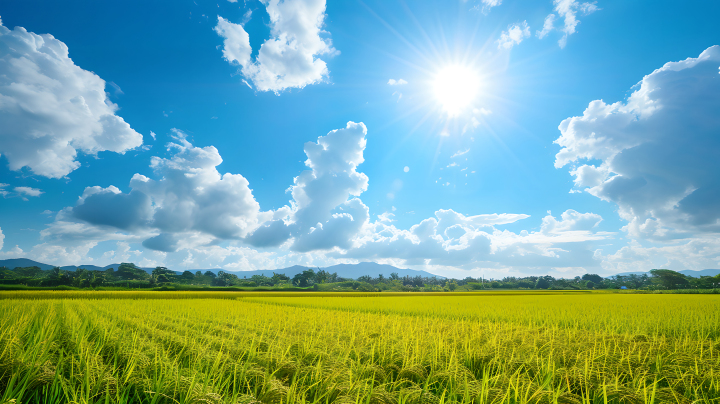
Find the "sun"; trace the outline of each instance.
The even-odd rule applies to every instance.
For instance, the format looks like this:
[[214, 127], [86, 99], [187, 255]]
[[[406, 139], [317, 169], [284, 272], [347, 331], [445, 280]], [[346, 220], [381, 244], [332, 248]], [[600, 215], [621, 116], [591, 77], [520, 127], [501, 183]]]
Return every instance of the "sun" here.
[[437, 74], [433, 84], [434, 92], [437, 100], [445, 111], [451, 116], [458, 115], [473, 102], [477, 95], [479, 83], [478, 73], [468, 67], [460, 65], [450, 65], [441, 69]]

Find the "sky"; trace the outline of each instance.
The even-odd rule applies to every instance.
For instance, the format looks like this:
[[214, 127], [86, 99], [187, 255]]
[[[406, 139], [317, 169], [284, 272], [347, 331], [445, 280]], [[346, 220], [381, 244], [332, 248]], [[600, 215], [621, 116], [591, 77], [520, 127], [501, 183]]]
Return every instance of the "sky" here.
[[236, 271], [372, 261], [459, 278], [543, 275], [570, 278], [590, 272], [605, 275], [658, 268], [701, 270], [720, 267], [720, 35], [720, 2], [577, 0], [355, 1], [291, 0], [113, 2], [5, 0], [0, 5], [0, 259], [27, 258], [54, 265], [134, 263], [144, 267], [165, 266], [175, 270], [221, 268]]

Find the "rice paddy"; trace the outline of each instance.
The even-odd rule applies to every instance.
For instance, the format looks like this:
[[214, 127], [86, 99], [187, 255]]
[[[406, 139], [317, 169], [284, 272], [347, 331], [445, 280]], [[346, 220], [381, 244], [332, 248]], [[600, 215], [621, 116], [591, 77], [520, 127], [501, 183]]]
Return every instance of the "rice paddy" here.
[[509, 403], [720, 403], [720, 295], [546, 294], [515, 294], [364, 296], [286, 295], [227, 293], [217, 296], [154, 293], [153, 298], [137, 294], [95, 295], [91, 292], [60, 295], [47, 292], [0, 293], [0, 403], [376, 403], [380, 404]]

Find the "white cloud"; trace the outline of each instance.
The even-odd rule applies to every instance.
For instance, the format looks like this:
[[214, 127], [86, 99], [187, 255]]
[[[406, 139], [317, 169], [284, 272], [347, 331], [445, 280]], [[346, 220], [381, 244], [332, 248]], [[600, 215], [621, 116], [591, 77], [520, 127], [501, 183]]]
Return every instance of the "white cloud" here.
[[601, 220], [600, 216], [590, 213], [583, 214], [573, 211], [564, 212], [560, 221], [550, 216], [543, 219], [543, 230], [530, 233], [526, 231], [515, 233], [497, 230], [494, 226], [511, 223], [529, 217], [521, 214], [503, 214], [468, 216], [449, 210], [438, 210], [433, 218], [426, 219], [407, 230], [402, 230], [382, 221], [368, 224], [359, 235], [354, 247], [348, 250], [329, 253], [329, 257], [365, 260], [392, 260], [401, 265], [418, 265], [433, 268], [448, 266], [467, 269], [486, 268], [497, 270], [514, 267], [522, 271], [532, 267], [539, 268], [546, 273], [549, 268], [586, 267], [599, 267], [599, 263], [594, 259], [591, 244], [610, 237], [611, 233], [599, 233], [589, 230]]
[[536, 31], [536, 34], [539, 39], [543, 39], [548, 33], [554, 29], [554, 22], [556, 18], [556, 14], [550, 14], [545, 18], [542, 30], [540, 30]]
[[26, 187], [22, 186], [24, 187], [16, 187], [15, 186], [14, 191], [22, 195], [34, 197], [38, 197], [42, 194], [45, 193], [39, 189], [34, 188], [30, 187]]
[[592, 101], [582, 115], [566, 119], [558, 126], [562, 134], [555, 142], [563, 148], [556, 155], [555, 166], [559, 168], [580, 161], [599, 161], [599, 164], [587, 164], [571, 169], [576, 185], [586, 187], [589, 193], [618, 205], [620, 216], [629, 222], [626, 229], [632, 237], [660, 240], [690, 237], [700, 233], [720, 233], [720, 181], [717, 174], [720, 170], [720, 160], [716, 157], [720, 146], [717, 130], [720, 125], [720, 83], [717, 73], [720, 62], [720, 46], [713, 46], [704, 51], [699, 57], [668, 63], [643, 78], [626, 102], [607, 104], [601, 100]]
[[[2, 231], [2, 228], [0, 228], [0, 250], [2, 250], [4, 243], [4, 239], [5, 237]], [[1, 19], [0, 22], [1, 24]]]
[[455, 158], [463, 155], [468, 153], [470, 150], [471, 149], [468, 149], [464, 150], [460, 150], [455, 153], [451, 156], [451, 158]]
[[153, 140], [156, 140], [156, 136], [157, 136], [154, 132], [150, 131], [150, 134]]
[[323, 38], [320, 34], [328, 34], [322, 28], [324, 22], [326, 5], [324, 0], [302, 0], [290, 1], [268, 0], [264, 2], [270, 18], [271, 37], [264, 42], [255, 61], [251, 60], [251, 50], [248, 34], [241, 25], [232, 23], [218, 16], [218, 24], [214, 30], [224, 39], [223, 56], [229, 62], [240, 65], [242, 74], [261, 91], [272, 91], [277, 94], [286, 88], [300, 88], [323, 81], [329, 73], [325, 62], [317, 56], [327, 54], [332, 55], [338, 53], [333, 47], [329, 38]]
[[[168, 143], [168, 150], [174, 154], [169, 158], [152, 157], [151, 166], [157, 179], [152, 179], [140, 174], [135, 174], [130, 181], [131, 192], [123, 193], [115, 186], [86, 188], [75, 206], [61, 211], [55, 223], [45, 231], [47, 237], [61, 235], [66, 238], [71, 233], [88, 240], [101, 241], [109, 238], [89, 235], [85, 225], [111, 233], [117, 232], [143, 238], [146, 248], [169, 252], [182, 247], [210, 243], [217, 239], [240, 239], [257, 226], [261, 215], [247, 180], [239, 174], [220, 174], [216, 168], [222, 161], [217, 149], [211, 146], [201, 148], [193, 146], [182, 131], [173, 128], [175, 143]], [[114, 234], [108, 239], [123, 239]]]
[[[394, 214], [389, 212], [385, 212], [385, 213], [378, 215], [377, 214], [378, 219], [380, 222], [389, 223], [394, 221], [396, 220], [392, 218], [395, 216]], [[393, 209], [394, 211], [394, 206]]]
[[530, 36], [530, 29], [526, 21], [522, 21], [524, 22], [509, 26], [507, 31], [503, 31], [499, 40], [497, 41], [498, 49], [511, 49], [515, 45], [519, 44], [524, 39]]
[[502, 1], [503, 0], [481, 0], [482, 6], [481, 8], [480, 5], [476, 5], [471, 9], [481, 10], [484, 14], [488, 14], [491, 8], [501, 5]]
[[248, 65], [251, 59], [251, 47], [248, 34], [241, 25], [232, 23], [218, 15], [218, 24], [214, 29], [218, 35], [224, 38], [223, 45], [223, 58], [230, 63], [236, 63], [242, 66]]
[[408, 82], [403, 79], [399, 79], [397, 80], [393, 79], [389, 79], [388, 83], [387, 84], [392, 86], [399, 85], [404, 85], [408, 83]]
[[[86, 188], [74, 206], [61, 210], [53, 223], [41, 232], [42, 242], [26, 254], [33, 259], [58, 264], [101, 262], [129, 259], [149, 266], [162, 264], [176, 268], [206, 268], [222, 266], [227, 269], [281, 268], [295, 264], [323, 265], [367, 259], [427, 269], [454, 267], [468, 270], [523, 271], [529, 268], [546, 273], [554, 268], [599, 268], [600, 262], [594, 257], [595, 245], [612, 234], [594, 231], [601, 219], [598, 215], [567, 210], [558, 219], [549, 215], [542, 219], [541, 231], [516, 233], [496, 228], [530, 217], [525, 214], [483, 214], [471, 216], [444, 209], [406, 230], [394, 227], [394, 213], [384, 212], [371, 223], [368, 207], [358, 198], [368, 187], [368, 177], [356, 170], [363, 161], [367, 130], [364, 124], [349, 122], [346, 126], [305, 144], [307, 170], [297, 176], [289, 190], [293, 198], [288, 205], [274, 211], [261, 211], [244, 178], [236, 174], [220, 174], [216, 168], [223, 160], [213, 146], [201, 148], [191, 145], [181, 131], [174, 130], [175, 142], [168, 144], [169, 158], [152, 157], [153, 179], [136, 173], [126, 194], [115, 186]], [[113, 241], [118, 246], [94, 261], [88, 257], [89, 251]]]
[[[294, 179], [294, 184], [290, 189], [293, 199], [285, 217], [275, 218], [275, 221], [261, 228], [248, 238], [248, 242], [256, 246], [277, 245], [292, 236], [293, 240], [290, 248], [295, 251], [305, 252], [315, 250], [327, 250], [335, 247], [348, 248], [352, 245], [352, 240], [369, 218], [369, 210], [357, 197], [368, 188], [368, 176], [355, 170], [364, 161], [363, 154], [366, 143], [365, 137], [367, 130], [363, 123], [348, 122], [346, 128], [332, 131], [325, 136], [319, 137], [317, 142], [309, 142], [305, 144], [305, 152], [308, 158], [305, 163], [310, 169], [303, 172]], [[288, 223], [281, 224], [280, 219], [284, 219]], [[270, 240], [273, 244], [265, 244], [265, 240]]]
[[543, 218], [541, 229], [541, 233], [556, 233], [581, 230], [579, 231], [586, 231], [595, 228], [602, 220], [602, 216], [592, 213], [580, 213], [571, 209], [564, 212], [561, 216], [561, 220], [559, 221], [554, 217], [549, 214]]
[[[566, 46], [568, 36], [574, 34], [577, 26], [580, 22], [576, 16], [578, 10], [584, 15], [588, 15], [600, 9], [596, 6], [596, 2], [590, 3], [580, 3], [576, 0], [554, 0], [554, 10], [560, 18], [564, 19], [564, 26], [561, 30], [564, 36], [558, 42], [561, 49]], [[538, 37], [542, 39], [554, 28], [553, 23], [556, 17], [553, 13], [546, 17], [542, 31], [537, 32]]]
[[54, 178], [64, 177], [81, 165], [76, 160], [78, 151], [93, 155], [103, 151], [124, 152], [142, 145], [142, 136], [131, 128], [123, 119], [115, 114], [118, 107], [109, 100], [105, 92], [105, 82], [98, 76], [75, 65], [68, 55], [67, 45], [48, 34], [38, 36], [18, 26], [12, 31], [0, 25], [0, 151], [7, 159], [11, 170], [19, 170], [26, 166], [38, 175]]

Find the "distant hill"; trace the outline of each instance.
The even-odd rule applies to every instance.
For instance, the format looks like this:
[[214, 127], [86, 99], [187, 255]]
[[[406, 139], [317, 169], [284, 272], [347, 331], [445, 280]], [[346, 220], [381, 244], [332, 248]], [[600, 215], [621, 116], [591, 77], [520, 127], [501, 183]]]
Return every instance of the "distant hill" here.
[[[331, 273], [337, 272], [338, 276], [345, 278], [350, 278], [355, 279], [367, 275], [372, 277], [376, 277], [381, 274], [388, 278], [392, 272], [396, 272], [401, 277], [408, 276], [413, 277], [417, 276], [428, 277], [436, 277], [444, 280], [445, 277], [437, 275], [424, 271], [398, 268], [390, 265], [380, 264], [372, 262], [362, 262], [357, 264], [340, 264], [323, 268], [319, 268]], [[271, 277], [273, 273], [283, 274], [290, 277], [302, 272], [310, 267], [297, 265], [281, 269], [267, 270], [245, 271], [232, 271], [221, 269], [209, 269], [213, 272], [223, 271], [237, 275], [239, 277], [250, 277], [254, 275], [263, 275]], [[313, 270], [317, 271], [318, 267], [312, 267]], [[194, 269], [190, 272], [198, 271]], [[203, 272], [207, 270], [199, 270]]]
[[[715, 276], [720, 274], [720, 269], [705, 269], [701, 270], [681, 270], [676, 272], [682, 273], [687, 276], [698, 278], [704, 276]], [[633, 274], [640, 276], [644, 274], [651, 276], [650, 272], [626, 272], [624, 273], [620, 273], [615, 275], [627, 276]]]
[[[13, 269], [17, 267], [29, 267], [36, 266], [45, 271], [53, 269], [55, 266], [38, 262], [33, 260], [22, 258], [17, 259], [12, 259], [0, 260], [0, 267], [6, 267], [10, 269]], [[119, 263], [115, 264], [111, 264], [103, 267], [92, 265], [66, 266], [61, 266], [60, 269], [68, 271], [75, 271], [76, 268], [81, 268], [89, 270], [96, 270], [103, 271], [112, 268], [116, 271], [119, 266]], [[155, 268], [141, 268], [149, 273]]]
[[[331, 273], [337, 272], [339, 277], [356, 279], [359, 277], [367, 275], [372, 277], [376, 277], [381, 274], [388, 278], [392, 272], [398, 273], [400, 277], [408, 276], [415, 277], [415, 276], [445, 278], [425, 271], [398, 268], [390, 265], [380, 264], [372, 262], [363, 262], [356, 264], [340, 264], [324, 268], [319, 268]], [[199, 271], [203, 272], [210, 271], [216, 273], [223, 271], [234, 274], [241, 278], [246, 277], [248, 278], [254, 275], [264, 275], [270, 277], [275, 273], [282, 274], [291, 277], [308, 269], [306, 266], [295, 265], [287, 268], [268, 270], [242, 271], [233, 271], [220, 268], [210, 269], [190, 269], [189, 271], [194, 272]], [[27, 267], [36, 266], [44, 270], [51, 270], [55, 266], [38, 262], [29, 259], [22, 258], [18, 259], [12, 259], [0, 260], [0, 267], [4, 266], [13, 269], [17, 267]], [[116, 270], [120, 264], [113, 264], [102, 267], [92, 265], [64, 266], [60, 268], [69, 271], [75, 271], [77, 267], [89, 270], [98, 270], [102, 271], [111, 268]], [[151, 273], [154, 268], [143, 268], [146, 272]], [[317, 271], [318, 267], [311, 268]], [[176, 271], [178, 274], [184, 271]]]

